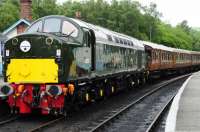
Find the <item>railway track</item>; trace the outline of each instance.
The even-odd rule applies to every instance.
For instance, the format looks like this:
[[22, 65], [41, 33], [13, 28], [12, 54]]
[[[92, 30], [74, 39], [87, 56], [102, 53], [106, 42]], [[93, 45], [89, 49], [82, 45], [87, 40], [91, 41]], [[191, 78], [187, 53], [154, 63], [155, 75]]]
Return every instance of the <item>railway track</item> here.
[[15, 116], [11, 114], [9, 115], [7, 115], [3, 117], [1, 117], [0, 123], [0, 127], [2, 125], [5, 125], [6, 124], [14, 121], [17, 120], [18, 116]]
[[146, 132], [153, 132], [155, 128], [158, 124], [161, 119], [163, 114], [167, 111], [173, 100], [176, 94], [174, 95], [173, 95], [165, 105], [159, 112], [152, 122], [147, 129]]
[[[95, 132], [104, 130], [104, 128], [108, 127], [108, 126], [114, 122], [115, 122], [116, 118], [118, 120], [120, 120], [120, 116], [121, 116], [128, 111], [133, 107], [139, 104], [148, 97], [165, 87], [170, 84], [174, 82], [182, 79], [189, 76], [191, 74], [185, 75], [184, 75], [173, 79], [168, 81], [162, 85], [157, 88], [150, 91], [138, 99], [132, 102], [126, 106], [122, 108], [118, 111], [113, 111], [113, 114], [107, 116], [106, 119], [98, 121], [100, 122], [99, 124], [95, 123], [93, 123], [98, 125], [90, 126], [87, 129], [86, 127], [86, 131]], [[153, 121], [149, 124], [146, 130], [146, 132], [150, 132], [156, 125], [158, 120], [161, 116], [162, 114], [173, 99], [176, 94], [173, 94], [162, 109], [161, 109], [155, 117]], [[113, 127], [109, 128], [106, 130], [111, 129], [113, 129], [111, 128]]]
[[65, 118], [62, 115], [62, 117], [44, 116], [40, 117], [39, 115], [22, 115], [20, 116], [12, 117], [4, 120], [3, 118], [1, 122], [0, 120], [0, 132], [5, 132], [3, 131], [12, 132], [33, 132], [42, 131], [44, 128], [49, 126], [55, 124]]
[[46, 122], [28, 131], [30, 132], [34, 132], [41, 131], [45, 128], [51, 125], [53, 125], [58, 122], [64, 120], [64, 117], [61, 117], [57, 118], [53, 120]]

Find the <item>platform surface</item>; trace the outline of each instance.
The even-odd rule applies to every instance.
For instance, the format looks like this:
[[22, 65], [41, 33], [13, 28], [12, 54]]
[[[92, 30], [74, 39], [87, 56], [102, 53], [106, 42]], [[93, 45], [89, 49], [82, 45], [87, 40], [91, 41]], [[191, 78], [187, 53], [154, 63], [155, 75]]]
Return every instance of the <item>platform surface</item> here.
[[182, 87], [180, 89], [178, 93], [175, 97], [172, 103], [167, 119], [165, 128], [165, 132], [200, 132], [200, 72], [196, 72], [186, 80]]
[[200, 72], [198, 72], [193, 74], [187, 83], [181, 95], [179, 102], [179, 106], [177, 115], [176, 126], [176, 131], [179, 132], [186, 131], [195, 132], [200, 131]]

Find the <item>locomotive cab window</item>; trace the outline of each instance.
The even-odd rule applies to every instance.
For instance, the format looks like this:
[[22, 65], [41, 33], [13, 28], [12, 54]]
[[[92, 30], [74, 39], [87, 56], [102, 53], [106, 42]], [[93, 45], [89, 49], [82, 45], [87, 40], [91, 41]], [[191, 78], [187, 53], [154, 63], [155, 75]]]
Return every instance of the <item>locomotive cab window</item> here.
[[31, 32], [29, 33], [34, 32], [41, 32], [42, 30], [42, 21], [39, 21], [37, 22], [31, 26], [28, 30], [28, 32]]
[[61, 19], [55, 18], [49, 18], [45, 20], [44, 25], [44, 32], [48, 32], [46, 33], [51, 32], [60, 32], [61, 23]]
[[64, 21], [62, 27], [62, 33], [66, 34], [67, 35], [71, 34], [72, 37], [77, 37], [78, 35], [78, 29], [71, 23], [67, 21]]

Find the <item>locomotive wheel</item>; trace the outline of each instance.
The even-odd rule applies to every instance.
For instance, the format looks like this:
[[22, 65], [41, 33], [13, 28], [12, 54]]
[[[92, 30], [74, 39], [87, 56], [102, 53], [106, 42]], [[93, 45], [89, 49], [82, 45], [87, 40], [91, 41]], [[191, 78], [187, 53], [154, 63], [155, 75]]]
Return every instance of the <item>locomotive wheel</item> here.
[[97, 97], [98, 95], [98, 100], [100, 100], [104, 98], [104, 96], [105, 92], [103, 88], [99, 88], [98, 90], [98, 94]]
[[104, 88], [102, 86], [98, 86], [95, 91], [95, 93], [93, 99], [96, 100], [100, 100], [104, 98], [104, 93], [105, 95]]
[[90, 92], [88, 90], [84, 89], [83, 89], [78, 93], [79, 99], [78, 98], [79, 102], [80, 105], [85, 105], [89, 103], [91, 99]]
[[130, 78], [126, 79], [128, 80], [127, 83], [128, 83], [127, 87], [129, 87], [126, 89], [130, 89], [130, 90], [134, 88], [134, 86], [135, 82]]

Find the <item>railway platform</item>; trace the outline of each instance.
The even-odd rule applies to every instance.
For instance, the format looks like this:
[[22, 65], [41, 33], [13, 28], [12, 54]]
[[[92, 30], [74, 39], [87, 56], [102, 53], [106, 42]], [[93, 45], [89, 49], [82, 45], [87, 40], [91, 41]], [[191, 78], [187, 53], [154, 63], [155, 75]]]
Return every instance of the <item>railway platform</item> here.
[[199, 132], [200, 130], [200, 72], [195, 72], [197, 73], [192, 74], [185, 82], [180, 89], [178, 93], [175, 97], [173, 101], [166, 121], [165, 132]]

